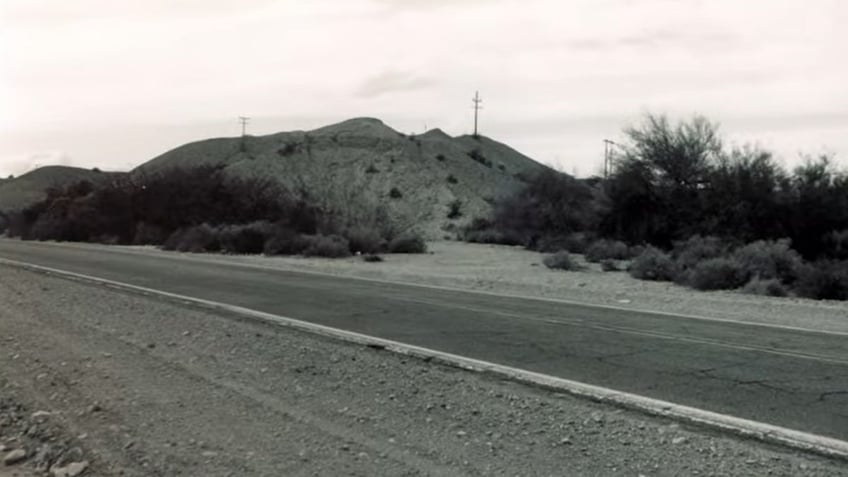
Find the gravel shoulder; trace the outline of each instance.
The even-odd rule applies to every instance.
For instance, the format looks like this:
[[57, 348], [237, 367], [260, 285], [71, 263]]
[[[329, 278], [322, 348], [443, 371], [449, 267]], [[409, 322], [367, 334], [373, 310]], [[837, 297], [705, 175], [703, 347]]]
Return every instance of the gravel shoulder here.
[[[83, 475], [171, 476], [182, 475], [690, 475], [847, 475], [846, 463], [806, 455], [514, 383], [375, 350], [161, 300], [0, 266], [0, 424], [0, 444], [35, 454], [46, 444], [61, 451], [61, 455], [44, 459], [86, 460], [91, 464]], [[12, 467], [0, 467], [1, 472], [44, 472], [44, 463], [34, 457]]]

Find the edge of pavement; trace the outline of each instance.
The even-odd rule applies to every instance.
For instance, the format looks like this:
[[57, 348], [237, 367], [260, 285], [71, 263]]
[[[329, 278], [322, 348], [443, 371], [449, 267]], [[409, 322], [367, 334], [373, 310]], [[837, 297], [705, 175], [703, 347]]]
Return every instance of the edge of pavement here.
[[230, 313], [269, 324], [296, 329], [337, 340], [383, 350], [474, 372], [482, 373], [595, 401], [704, 427], [823, 456], [848, 461], [848, 442], [837, 439], [719, 413], [575, 381], [457, 355], [317, 324], [251, 309], [182, 295], [19, 261], [0, 258], [0, 263], [36, 272], [99, 285], [143, 295], [158, 297], [189, 304], [216, 311]]

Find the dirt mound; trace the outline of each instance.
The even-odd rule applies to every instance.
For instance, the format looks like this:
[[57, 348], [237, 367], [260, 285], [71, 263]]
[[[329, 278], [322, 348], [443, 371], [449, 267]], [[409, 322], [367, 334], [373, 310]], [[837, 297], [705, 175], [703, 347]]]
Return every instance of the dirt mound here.
[[174, 167], [188, 167], [202, 165], [219, 165], [234, 176], [274, 178], [294, 192], [308, 197], [327, 207], [353, 209], [383, 204], [396, 220], [433, 238], [441, 238], [477, 216], [485, 215], [498, 198], [521, 186], [521, 178], [537, 173], [546, 167], [490, 138], [466, 136], [453, 138], [437, 128], [420, 135], [404, 135], [375, 118], [357, 118], [309, 131], [292, 131], [263, 136], [213, 139], [186, 144], [162, 155], [137, 168], [135, 174], [158, 173]]
[[95, 183], [107, 180], [116, 173], [107, 173], [86, 169], [63, 166], [46, 166], [34, 170], [17, 178], [7, 179], [0, 182], [0, 211], [9, 211], [23, 208], [45, 197], [46, 189], [53, 187], [60, 187], [85, 180]]

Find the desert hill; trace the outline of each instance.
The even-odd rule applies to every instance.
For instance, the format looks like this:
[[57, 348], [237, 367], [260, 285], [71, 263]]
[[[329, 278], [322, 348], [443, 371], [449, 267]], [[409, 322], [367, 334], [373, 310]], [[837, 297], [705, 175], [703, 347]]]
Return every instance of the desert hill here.
[[242, 138], [217, 138], [187, 144], [165, 153], [138, 167], [131, 173], [138, 175], [162, 173], [170, 168], [215, 165], [236, 177], [263, 177], [278, 180], [294, 193], [306, 195], [324, 205], [332, 207], [356, 207], [364, 205], [384, 204], [393, 218], [436, 239], [476, 216], [484, 215], [496, 199], [520, 187], [521, 179], [547, 168], [511, 148], [488, 138], [467, 136], [452, 137], [437, 128], [420, 135], [405, 135], [372, 118], [357, 118], [310, 131], [297, 131]]
[[114, 173], [107, 173], [86, 169], [64, 166], [44, 166], [17, 177], [0, 181], [0, 211], [9, 211], [23, 208], [44, 198], [46, 189], [53, 187], [59, 187], [85, 180], [95, 183], [106, 180]]

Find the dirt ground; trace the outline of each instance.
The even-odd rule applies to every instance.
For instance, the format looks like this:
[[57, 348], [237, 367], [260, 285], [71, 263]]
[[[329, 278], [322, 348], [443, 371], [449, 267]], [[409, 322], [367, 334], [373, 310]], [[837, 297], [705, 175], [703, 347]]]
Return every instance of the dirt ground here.
[[[29, 457], [23, 463], [0, 468], [0, 472], [49, 475], [49, 468], [79, 461], [90, 464], [82, 475], [172, 476], [181, 475], [251, 476], [302, 475], [616, 475], [628, 476], [713, 475], [835, 476], [848, 474], [846, 463], [806, 455], [522, 385], [404, 357], [164, 301], [2, 266], [0, 272], [0, 443], [6, 452], [25, 448]], [[325, 263], [335, 267], [360, 267], [358, 261]], [[429, 257], [402, 257], [413, 262]]]

